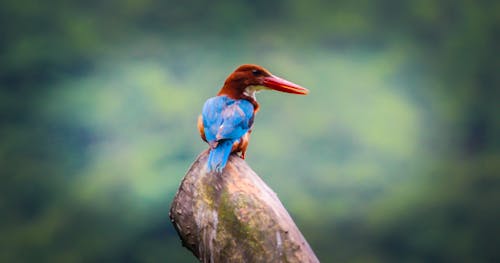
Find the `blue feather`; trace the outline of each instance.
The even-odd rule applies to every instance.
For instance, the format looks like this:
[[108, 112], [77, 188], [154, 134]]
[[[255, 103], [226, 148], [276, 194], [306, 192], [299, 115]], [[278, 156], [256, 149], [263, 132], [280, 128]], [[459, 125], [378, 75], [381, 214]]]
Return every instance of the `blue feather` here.
[[208, 161], [208, 170], [222, 172], [226, 164], [232, 148], [233, 144], [241, 139], [250, 129], [253, 121], [254, 109], [253, 105], [248, 100], [236, 100], [223, 96], [217, 96], [207, 100], [203, 108], [202, 115], [205, 137], [211, 146], [216, 145], [216, 147], [211, 149]]
[[225, 167], [231, 151], [234, 141], [235, 140], [225, 140], [221, 142], [220, 142], [217, 147], [211, 150], [207, 162], [209, 171], [215, 171], [221, 173]]

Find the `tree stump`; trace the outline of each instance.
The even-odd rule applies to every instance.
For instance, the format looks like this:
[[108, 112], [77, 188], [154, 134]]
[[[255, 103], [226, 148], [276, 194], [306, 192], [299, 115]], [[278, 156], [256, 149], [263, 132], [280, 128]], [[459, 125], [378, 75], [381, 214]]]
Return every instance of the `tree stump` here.
[[276, 195], [246, 163], [243, 159], [235, 155], [231, 155], [224, 172], [220, 174], [207, 172], [206, 166], [208, 150], [199, 155], [185, 176], [172, 203], [170, 211], [170, 218], [182, 241], [183, 246], [187, 247], [201, 262], [319, 262], [313, 251]]

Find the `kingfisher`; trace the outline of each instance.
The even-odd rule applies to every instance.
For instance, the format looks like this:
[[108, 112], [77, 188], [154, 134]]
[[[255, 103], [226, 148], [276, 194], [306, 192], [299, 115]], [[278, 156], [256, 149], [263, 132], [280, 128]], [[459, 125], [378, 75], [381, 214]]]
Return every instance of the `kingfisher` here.
[[291, 82], [271, 74], [268, 70], [258, 65], [252, 64], [245, 64], [240, 66], [232, 73], [226, 79], [223, 86], [215, 97], [209, 98], [205, 103], [203, 107], [202, 112], [198, 119], [198, 127], [201, 138], [210, 146], [210, 151], [207, 163], [208, 172], [214, 171], [220, 173], [224, 170], [230, 154], [235, 153], [244, 159], [248, 145], [250, 133], [252, 132], [255, 114], [259, 111], [259, 106], [255, 94], [262, 90], [274, 90], [288, 93], [304, 95], [308, 94], [309, 90]]

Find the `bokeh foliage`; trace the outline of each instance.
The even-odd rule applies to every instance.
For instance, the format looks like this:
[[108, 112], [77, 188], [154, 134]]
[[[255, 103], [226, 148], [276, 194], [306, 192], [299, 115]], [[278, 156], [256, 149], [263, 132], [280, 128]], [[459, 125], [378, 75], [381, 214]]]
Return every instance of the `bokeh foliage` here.
[[2, 178], [0, 186], [0, 262], [197, 262], [181, 245], [168, 219], [168, 208], [182, 177], [196, 155], [206, 147], [197, 134], [195, 120], [205, 99], [216, 93], [228, 73], [241, 63], [259, 63], [274, 73], [311, 89], [311, 95], [304, 97], [266, 92], [258, 95], [263, 108], [258, 115], [248, 154], [248, 162], [276, 191], [323, 262], [498, 262], [500, 181], [498, 98], [499, 74], [498, 39], [500, 6], [498, 1], [394, 1], [319, 1], [171, 1], [141, 0], [115, 1], [5, 0], [0, 3], [0, 163]]

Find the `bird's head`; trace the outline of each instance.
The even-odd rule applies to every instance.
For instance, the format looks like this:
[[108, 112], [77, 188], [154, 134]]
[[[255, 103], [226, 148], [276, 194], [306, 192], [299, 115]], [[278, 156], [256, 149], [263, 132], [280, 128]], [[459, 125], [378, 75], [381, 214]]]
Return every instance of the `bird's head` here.
[[238, 67], [233, 73], [229, 75], [218, 95], [226, 95], [234, 99], [249, 98], [255, 98], [255, 92], [262, 90], [274, 90], [289, 93], [305, 95], [309, 92], [309, 90], [291, 82], [275, 76], [263, 67], [252, 64], [245, 64]]

